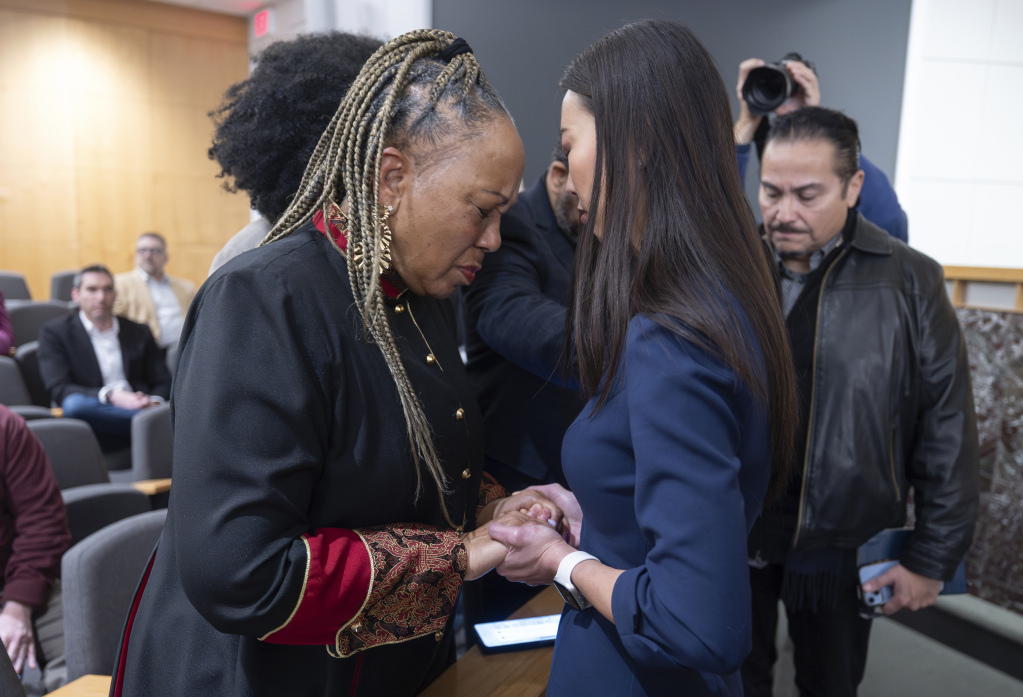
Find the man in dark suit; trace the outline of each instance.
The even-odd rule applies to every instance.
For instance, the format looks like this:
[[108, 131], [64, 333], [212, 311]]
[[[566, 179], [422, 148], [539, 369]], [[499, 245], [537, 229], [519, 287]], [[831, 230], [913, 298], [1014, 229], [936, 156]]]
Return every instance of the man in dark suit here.
[[53, 400], [61, 405], [66, 417], [82, 419], [91, 425], [105, 452], [130, 444], [131, 418], [140, 410], [169, 398], [171, 378], [162, 354], [156, 345], [148, 327], [114, 315], [113, 308], [116, 296], [112, 274], [105, 267], [97, 265], [84, 268], [74, 279], [72, 297], [81, 310], [45, 324], [40, 331], [38, 356], [40, 372]]
[[[548, 169], [534, 186], [520, 194], [517, 202], [501, 219], [502, 245], [498, 251], [486, 255], [482, 268], [464, 294], [467, 371], [484, 418], [485, 446], [485, 471], [510, 491], [516, 491], [555, 481], [567, 486], [561, 464], [561, 447], [564, 434], [585, 403], [571, 378], [567, 378], [563, 350], [567, 303], [579, 224], [578, 196], [569, 188], [568, 165], [559, 143]], [[522, 584], [512, 583], [493, 573], [468, 586], [465, 596], [467, 623], [501, 620], [532, 597], [538, 589]]]
[[584, 404], [571, 379], [565, 377], [563, 349], [567, 301], [579, 224], [578, 197], [568, 187], [568, 165], [559, 145], [546, 172], [532, 188], [521, 193], [516, 203], [501, 220], [502, 248], [486, 256], [483, 267], [465, 293], [467, 369], [485, 418], [486, 470], [511, 492], [550, 482], [566, 483], [561, 467], [561, 445], [564, 434]]

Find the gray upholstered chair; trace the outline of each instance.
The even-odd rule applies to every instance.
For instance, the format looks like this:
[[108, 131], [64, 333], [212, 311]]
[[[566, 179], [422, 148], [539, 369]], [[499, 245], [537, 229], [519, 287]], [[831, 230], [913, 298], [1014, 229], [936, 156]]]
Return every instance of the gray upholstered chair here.
[[132, 437], [131, 456], [134, 480], [170, 478], [172, 461], [172, 442], [173, 438], [169, 405], [165, 404], [146, 408], [132, 418]]
[[23, 300], [7, 301], [6, 306], [14, 334], [16, 347], [38, 339], [41, 326], [47, 322], [64, 316], [72, 311], [72, 307], [67, 303], [59, 301], [44, 301], [38, 302]]
[[106, 453], [102, 451], [94, 433], [85, 421], [69, 418], [49, 419], [28, 422], [48, 453], [61, 489], [88, 484], [114, 481], [130, 483], [136, 479], [131, 466], [131, 448], [127, 447]]
[[7, 697], [25, 697], [25, 692], [20, 679], [14, 669], [10, 659], [5, 651], [0, 651], [0, 695]]
[[59, 486], [62, 490], [97, 483], [109, 483], [110, 481], [99, 444], [89, 425], [85, 422], [77, 419], [64, 418], [56, 419], [52, 418], [29, 421], [28, 425], [43, 446], [49, 458]]
[[74, 680], [86, 674], [111, 674], [118, 643], [133, 596], [165, 523], [167, 510], [160, 509], [121, 520], [89, 536], [69, 549], [62, 560], [62, 586], [64, 617], [64, 628], [68, 681]]
[[0, 356], [0, 404], [7, 406], [27, 420], [53, 417], [49, 410], [32, 404], [31, 397], [23, 379], [21, 371], [15, 360], [7, 356]]
[[35, 420], [54, 418], [52, 412], [48, 409], [34, 405], [14, 405], [8, 407], [12, 412], [18, 414], [27, 422]]
[[51, 276], [50, 299], [62, 301], [70, 303], [72, 299], [71, 294], [73, 279], [78, 272], [77, 270], [68, 270], [55, 273]]
[[126, 483], [111, 483], [104, 465], [104, 460], [97, 441], [88, 424], [79, 419], [49, 419], [29, 422], [29, 426], [46, 451], [63, 497], [73, 544], [109, 524], [126, 517], [151, 510], [150, 497]]
[[0, 291], [2, 291], [5, 301], [18, 300], [31, 300], [31, 295], [24, 275], [17, 271], [0, 271]]
[[41, 407], [49, 407], [52, 403], [51, 397], [45, 385], [39, 369], [38, 358], [38, 341], [32, 341], [18, 347], [14, 357], [20, 369], [23, 380], [31, 399], [31, 403]]
[[178, 344], [176, 343], [168, 347], [166, 353], [166, 363], [172, 378], [176, 371], [178, 354]]
[[75, 544], [95, 532], [119, 520], [150, 511], [152, 507], [149, 496], [129, 484], [119, 483], [98, 483], [62, 490], [62, 496], [67, 514], [69, 528], [72, 536], [71, 544]]
[[24, 381], [19, 367], [15, 359], [7, 356], [0, 356], [0, 403], [9, 406], [23, 404], [31, 404], [32, 400]]
[[139, 479], [135, 474], [132, 468], [132, 449], [131, 446], [109, 452], [103, 453], [103, 458], [108, 474], [112, 482], [130, 483]]

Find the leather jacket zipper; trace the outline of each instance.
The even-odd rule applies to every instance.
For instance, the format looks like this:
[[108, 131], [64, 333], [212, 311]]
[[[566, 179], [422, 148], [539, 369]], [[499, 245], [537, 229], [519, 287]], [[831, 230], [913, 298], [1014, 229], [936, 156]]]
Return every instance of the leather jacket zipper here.
[[849, 250], [845, 249], [835, 258], [833, 263], [829, 266], [822, 279], [818, 299], [813, 354], [811, 392], [808, 415], [806, 442], [796, 530], [793, 538], [792, 549], [796, 549], [802, 528], [805, 505], [805, 500], [810, 454], [810, 445], [812, 433], [814, 410], [816, 395], [816, 371], [820, 334], [821, 315], [820, 314], [825, 287], [831, 272]]
[[896, 474], [894, 454], [894, 440], [895, 430], [893, 427], [890, 432], [889, 451], [889, 460], [891, 476], [896, 498], [896, 502], [901, 502], [901, 492]]

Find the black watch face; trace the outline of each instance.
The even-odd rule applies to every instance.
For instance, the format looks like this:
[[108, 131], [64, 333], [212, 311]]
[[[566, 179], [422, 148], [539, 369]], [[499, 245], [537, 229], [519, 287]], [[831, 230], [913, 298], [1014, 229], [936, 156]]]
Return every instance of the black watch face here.
[[573, 608], [577, 610], [582, 610], [576, 598], [572, 592], [562, 584], [555, 580], [553, 584], [567, 604], [568, 604]]

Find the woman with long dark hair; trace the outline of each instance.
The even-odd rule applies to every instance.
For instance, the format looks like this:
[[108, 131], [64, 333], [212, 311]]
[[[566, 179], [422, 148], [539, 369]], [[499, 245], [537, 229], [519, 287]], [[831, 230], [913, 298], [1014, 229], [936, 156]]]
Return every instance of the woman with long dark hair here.
[[611, 32], [575, 58], [563, 77], [562, 140], [585, 224], [578, 256], [570, 322], [588, 406], [565, 435], [562, 463], [575, 496], [549, 484], [547, 491], [574, 518], [584, 516], [579, 550], [523, 516], [517, 525], [491, 523], [490, 535], [511, 547], [499, 573], [530, 583], [555, 583], [569, 604], [561, 621], [548, 695], [741, 695], [739, 668], [751, 644], [746, 538], [766, 495], [784, 486], [796, 408], [791, 359], [767, 260], [737, 176], [727, 91], [708, 52], [685, 26], [669, 21], [642, 21]]

